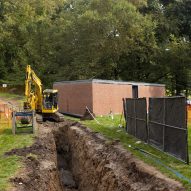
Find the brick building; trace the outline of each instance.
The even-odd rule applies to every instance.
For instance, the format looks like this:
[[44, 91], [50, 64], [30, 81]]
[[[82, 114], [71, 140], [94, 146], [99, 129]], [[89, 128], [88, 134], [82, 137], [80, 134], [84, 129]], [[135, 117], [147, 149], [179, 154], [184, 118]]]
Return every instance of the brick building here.
[[123, 107], [122, 98], [130, 98], [135, 97], [133, 98], [144, 97], [148, 98], [151, 97], [161, 97], [165, 96], [165, 85], [159, 84], [140, 83], [132, 82], [115, 81], [107, 80], [100, 80], [94, 79], [92, 80], [65, 81], [53, 83], [53, 88], [59, 90], [58, 98], [59, 110], [63, 113], [82, 115], [84, 114], [86, 106], [92, 110], [96, 115], [107, 115], [111, 111], [116, 114], [122, 113]]

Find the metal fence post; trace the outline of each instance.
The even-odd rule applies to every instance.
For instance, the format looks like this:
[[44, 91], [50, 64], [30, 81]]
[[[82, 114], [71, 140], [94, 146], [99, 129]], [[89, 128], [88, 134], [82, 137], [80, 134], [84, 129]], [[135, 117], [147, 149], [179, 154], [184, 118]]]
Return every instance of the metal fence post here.
[[[188, 115], [187, 104], [187, 100], [185, 97], [185, 115], [186, 113], [185, 120], [185, 127], [189, 128], [187, 127], [188, 121], [187, 122], [188, 119]], [[190, 163], [189, 158], [188, 144], [188, 129], [186, 132], [186, 139], [187, 145], [186, 143], [187, 157], [187, 163], [189, 166], [189, 161]]]
[[16, 124], [15, 115], [15, 111], [13, 111], [12, 114], [12, 132], [15, 136], [16, 130]]
[[163, 151], [165, 151], [165, 129], [166, 125], [165, 127], [166, 123], [166, 98], [163, 98], [163, 108], [164, 106], [163, 111], [164, 112], [163, 119]]
[[135, 137], [137, 137], [137, 121], [136, 108], [136, 99], [133, 99], [134, 105], [134, 113], [135, 127]]

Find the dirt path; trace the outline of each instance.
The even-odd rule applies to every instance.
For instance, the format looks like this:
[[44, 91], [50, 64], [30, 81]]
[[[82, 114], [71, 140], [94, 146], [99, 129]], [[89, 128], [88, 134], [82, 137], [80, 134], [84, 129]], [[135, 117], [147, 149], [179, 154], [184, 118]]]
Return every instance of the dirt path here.
[[154, 168], [135, 158], [131, 153], [124, 149], [122, 147], [118, 142], [110, 142], [97, 133], [95, 133], [78, 123], [67, 121], [59, 124], [50, 122], [39, 125], [39, 133], [34, 144], [30, 147], [12, 150], [8, 155], [16, 154], [23, 157], [23, 160], [26, 165], [26, 169], [16, 177], [11, 180], [14, 185], [14, 191], [86, 191], [125, 191], [129, 190], [136, 191], [160, 191], [178, 191], [185, 190], [181, 184], [165, 176]]

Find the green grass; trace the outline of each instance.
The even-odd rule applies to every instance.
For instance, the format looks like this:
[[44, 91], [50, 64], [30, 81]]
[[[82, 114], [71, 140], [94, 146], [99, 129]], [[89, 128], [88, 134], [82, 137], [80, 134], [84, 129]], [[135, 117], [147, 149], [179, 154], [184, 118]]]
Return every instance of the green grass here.
[[[4, 127], [4, 129], [2, 133], [1, 131], [0, 138], [0, 190], [3, 191], [7, 190], [10, 186], [11, 186], [9, 181], [10, 177], [12, 177], [21, 169], [23, 165], [21, 161], [21, 158], [15, 155], [13, 156], [5, 156], [4, 154], [9, 151], [15, 148], [21, 148], [23, 147], [32, 145], [33, 141], [33, 135], [29, 135], [23, 134], [12, 135], [11, 129], [9, 128]], [[1, 129], [3, 128], [1, 125]]]
[[[120, 122], [120, 116], [115, 116], [113, 121], [111, 118], [107, 117], [97, 117], [97, 120], [102, 124], [97, 124], [95, 120], [89, 121], [84, 121], [80, 123], [82, 123], [93, 130], [93, 131], [102, 133], [105, 137], [109, 138], [111, 141], [117, 139], [118, 139], [127, 150], [129, 150], [136, 156], [142, 160], [150, 165], [154, 166], [163, 173], [174, 179], [178, 180], [183, 183], [183, 185], [188, 189], [186, 190], [191, 190], [191, 184], [186, 181], [179, 179], [179, 178], [164, 167], [156, 162], [156, 161], [149, 157], [148, 157], [139, 151], [133, 149], [132, 146], [130, 149], [129, 145], [143, 149], [159, 157], [160, 158], [159, 160], [167, 166], [178, 171], [188, 178], [191, 179], [191, 168], [190, 164], [189, 166], [178, 160], [154, 148], [149, 145], [142, 142], [139, 144], [135, 143], [139, 140], [129, 135], [123, 130], [125, 129], [118, 128], [118, 126]], [[191, 159], [191, 123], [189, 126], [189, 155]], [[73, 119], [70, 116], [69, 119]]]

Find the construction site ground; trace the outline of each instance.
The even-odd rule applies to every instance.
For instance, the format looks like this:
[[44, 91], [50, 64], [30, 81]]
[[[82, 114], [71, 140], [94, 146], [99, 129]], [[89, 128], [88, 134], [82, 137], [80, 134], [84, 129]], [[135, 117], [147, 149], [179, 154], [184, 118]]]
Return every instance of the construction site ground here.
[[[92, 191], [96, 190], [103, 191], [115, 191], [138, 190], [142, 191], [151, 190], [160, 190], [164, 191], [173, 190], [190, 190], [191, 186], [188, 182], [181, 179], [161, 165], [157, 164], [153, 158], [138, 151], [133, 149], [133, 147], [138, 147], [145, 150], [154, 155], [158, 156], [157, 159], [167, 166], [178, 171], [188, 178], [191, 178], [190, 171], [190, 166], [186, 165], [171, 157], [137, 140], [131, 136], [126, 134], [123, 128], [119, 128], [120, 116], [114, 116], [113, 120], [109, 117], [98, 117], [99, 124], [95, 120], [80, 122], [76, 119], [65, 117], [66, 120], [62, 123], [46, 122], [39, 124], [35, 135], [17, 135], [14, 137], [6, 127], [0, 136], [1, 150], [0, 155], [0, 161], [13, 159], [15, 168], [11, 171], [4, 166], [4, 172], [9, 172], [5, 179], [7, 182], [0, 183], [0, 190], [23, 191], [39, 191], [43, 190], [52, 191]], [[9, 132], [4, 139], [4, 144], [8, 139], [16, 141], [9, 142], [9, 147], [3, 145], [1, 138], [6, 132]], [[13, 167], [9, 163], [9, 168]]]

